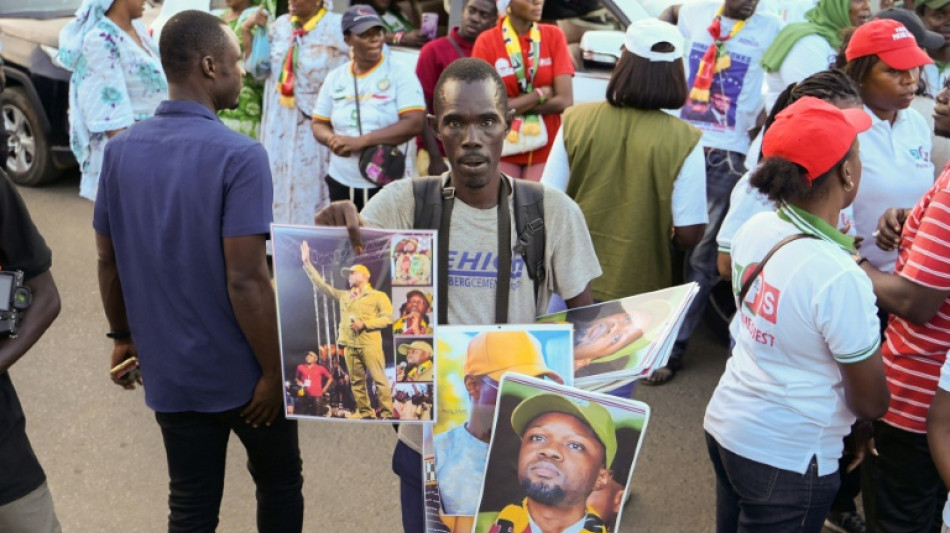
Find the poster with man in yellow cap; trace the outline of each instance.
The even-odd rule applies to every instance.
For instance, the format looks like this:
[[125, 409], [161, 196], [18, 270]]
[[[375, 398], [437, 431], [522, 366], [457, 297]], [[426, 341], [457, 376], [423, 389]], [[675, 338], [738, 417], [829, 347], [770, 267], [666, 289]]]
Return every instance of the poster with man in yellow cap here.
[[[272, 236], [282, 362], [284, 367], [285, 399], [287, 416], [298, 418], [335, 419], [366, 421], [417, 422], [430, 419], [433, 392], [430, 364], [425, 364], [423, 345], [431, 346], [433, 330], [394, 330], [393, 325], [399, 316], [393, 309], [394, 296], [405, 299], [405, 289], [398, 287], [394, 293], [396, 256], [404, 253], [405, 243], [410, 241], [429, 251], [435, 249], [434, 231], [405, 231], [365, 230], [363, 250], [354, 250], [345, 229], [273, 225]], [[320, 353], [319, 363], [327, 370], [300, 374], [299, 368], [307, 353]], [[396, 383], [412, 372], [417, 387], [400, 389]], [[415, 347], [411, 368], [404, 352], [401, 356], [402, 367], [397, 366], [397, 351], [407, 352], [410, 345]], [[428, 295], [434, 294], [434, 285], [415, 285], [412, 290]], [[294, 408], [298, 405], [319, 407], [315, 410]], [[409, 398], [414, 402], [411, 411], [404, 404]], [[427, 280], [435, 284], [434, 275]], [[426, 303], [434, 306], [434, 299]]]
[[[618, 532], [620, 524], [619, 504], [625, 499], [650, 413], [649, 407], [643, 403], [581, 390], [514, 374], [507, 374], [502, 379], [483, 486], [473, 533], [523, 533], [533, 531], [595, 533]], [[620, 493], [611, 487], [622, 487]]]
[[437, 414], [430, 448], [422, 451], [432, 459], [431, 477], [427, 478], [427, 505], [436, 505], [432, 513], [437, 521], [439, 516], [474, 516], [490, 440], [499, 383], [503, 374], [513, 372], [545, 379], [553, 383], [573, 383], [572, 329], [570, 325], [535, 325], [493, 326], [441, 326], [437, 332], [436, 401]]

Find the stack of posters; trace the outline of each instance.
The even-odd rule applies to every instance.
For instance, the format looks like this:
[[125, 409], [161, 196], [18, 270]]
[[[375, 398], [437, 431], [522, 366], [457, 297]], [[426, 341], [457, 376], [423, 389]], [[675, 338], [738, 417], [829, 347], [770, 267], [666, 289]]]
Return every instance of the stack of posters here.
[[574, 385], [585, 390], [598, 391], [612, 390], [638, 379], [648, 377], [656, 369], [666, 365], [679, 329], [698, 290], [696, 282], [666, 289], [538, 317], [538, 323], [569, 323], [574, 325]]
[[363, 230], [364, 252], [356, 255], [345, 229], [272, 225], [272, 236], [286, 415], [292, 418], [306, 418], [398, 422], [431, 422], [435, 395], [435, 367], [434, 348], [437, 272], [432, 267], [436, 244], [435, 232], [420, 230], [405, 231]]

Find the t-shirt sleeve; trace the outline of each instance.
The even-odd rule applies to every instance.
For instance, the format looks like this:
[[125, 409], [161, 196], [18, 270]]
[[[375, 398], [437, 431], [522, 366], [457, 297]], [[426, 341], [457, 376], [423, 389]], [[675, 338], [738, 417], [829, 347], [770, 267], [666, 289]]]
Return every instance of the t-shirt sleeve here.
[[705, 157], [701, 143], [697, 143], [685, 160], [673, 185], [672, 200], [672, 217], [674, 226], [685, 226], [708, 223], [708, 218], [706, 192], [706, 180]]
[[7, 270], [22, 270], [27, 280], [47, 271], [51, 266], [51, 251], [34, 224], [24, 202], [15, 187], [2, 170], [0, 170], [0, 230], [0, 268]]
[[801, 38], [790, 50], [780, 68], [780, 73], [784, 83], [798, 82], [818, 72], [828, 69], [829, 65], [828, 56], [834, 52], [821, 36], [812, 35]]
[[551, 26], [550, 36], [552, 48], [551, 49], [553, 66], [553, 77], [564, 75], [574, 76], [575, 72], [573, 61], [567, 45], [566, 39], [560, 28], [556, 26]]
[[859, 269], [853, 265], [829, 280], [812, 301], [811, 306], [816, 319], [817, 327], [837, 362], [844, 364], [858, 363], [872, 356], [880, 346], [880, 325], [876, 314], [875, 298], [869, 278]]
[[412, 111], [425, 111], [425, 101], [420, 83], [416, 76], [411, 73], [404, 70], [397, 70], [396, 83], [396, 97], [397, 109], [400, 114]]
[[313, 119], [331, 123], [331, 118], [333, 105], [332, 94], [333, 88], [336, 84], [336, 71], [334, 70], [328, 74], [320, 89], [312, 115]]
[[730, 196], [730, 205], [717, 236], [718, 252], [723, 253], [731, 253], [731, 246], [735, 236], [741, 227], [756, 214], [769, 211], [774, 211], [774, 206], [768, 200], [749, 185], [749, 173], [747, 172], [737, 183]]
[[403, 179], [394, 182], [386, 186], [378, 193], [372, 197], [363, 209], [360, 214], [367, 226], [375, 228], [392, 229], [409, 229], [413, 227], [413, 219], [415, 207], [411, 179]]
[[260, 144], [256, 144], [250, 149], [241, 151], [229, 166], [225, 183], [224, 204], [222, 219], [222, 237], [227, 238], [270, 233], [270, 225], [273, 220], [272, 208], [273, 190], [272, 180], [266, 152]]
[[572, 298], [580, 294], [592, 280], [603, 274], [591, 240], [585, 218], [578, 205], [563, 193], [554, 189], [546, 188], [544, 196], [544, 210], [546, 233], [546, 249], [548, 272], [553, 274], [553, 290], [565, 300]]
[[545, 185], [560, 191], [565, 191], [567, 187], [570, 177], [570, 171], [568, 155], [564, 144], [563, 135], [563, 125], [555, 137], [546, 163], [542, 175], [541, 182]]
[[81, 74], [74, 73], [74, 79], [78, 77], [76, 93], [79, 107], [85, 124], [89, 131], [98, 133], [126, 128], [134, 123], [134, 115], [124, 76], [120, 54], [121, 46], [106, 40], [99, 31], [91, 31], [85, 38], [82, 47], [85, 69]]
[[428, 110], [432, 111], [432, 104], [434, 96], [434, 90], [437, 83], [439, 74], [438, 70], [437, 59], [438, 55], [436, 50], [439, 41], [435, 41], [425, 44], [420, 52], [416, 66], [416, 76], [422, 88], [424, 99]]
[[950, 226], [946, 222], [950, 217], [950, 190], [940, 188], [934, 194], [929, 205], [922, 213], [918, 231], [908, 252], [905, 263], [900, 275], [920, 285], [940, 290], [950, 290]]

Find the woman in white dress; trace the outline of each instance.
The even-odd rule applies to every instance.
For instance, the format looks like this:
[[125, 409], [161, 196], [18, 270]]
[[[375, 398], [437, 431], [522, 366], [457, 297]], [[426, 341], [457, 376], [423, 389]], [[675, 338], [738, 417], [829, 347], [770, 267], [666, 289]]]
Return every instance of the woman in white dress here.
[[82, 172], [80, 196], [95, 201], [104, 150], [108, 139], [140, 120], [151, 117], [159, 103], [167, 98], [168, 87], [157, 48], [140, 19], [144, 3], [140, 0], [84, 0], [73, 19], [60, 33], [59, 62], [72, 73], [69, 92], [70, 143]]
[[[271, 71], [264, 87], [263, 115], [260, 139], [268, 153], [274, 186], [274, 222], [290, 224], [312, 224], [314, 214], [329, 202], [327, 188], [323, 179], [328, 170], [330, 151], [315, 140], [311, 131], [311, 117], [319, 91], [328, 73], [348, 60], [349, 49], [342, 36], [340, 16], [325, 9], [322, 0], [296, 0], [289, 3], [290, 12], [272, 21], [268, 31], [271, 48]], [[242, 25], [245, 42], [250, 42], [250, 31], [254, 25], [266, 25], [266, 15], [261, 11]]]

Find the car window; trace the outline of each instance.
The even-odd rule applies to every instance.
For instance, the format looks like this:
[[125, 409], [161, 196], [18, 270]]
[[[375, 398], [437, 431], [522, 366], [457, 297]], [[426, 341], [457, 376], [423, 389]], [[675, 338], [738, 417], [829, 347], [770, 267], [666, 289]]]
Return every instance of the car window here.
[[42, 18], [71, 15], [78, 9], [83, 0], [17, 0], [9, 2], [0, 2], [0, 16], [20, 15], [38, 18]]

